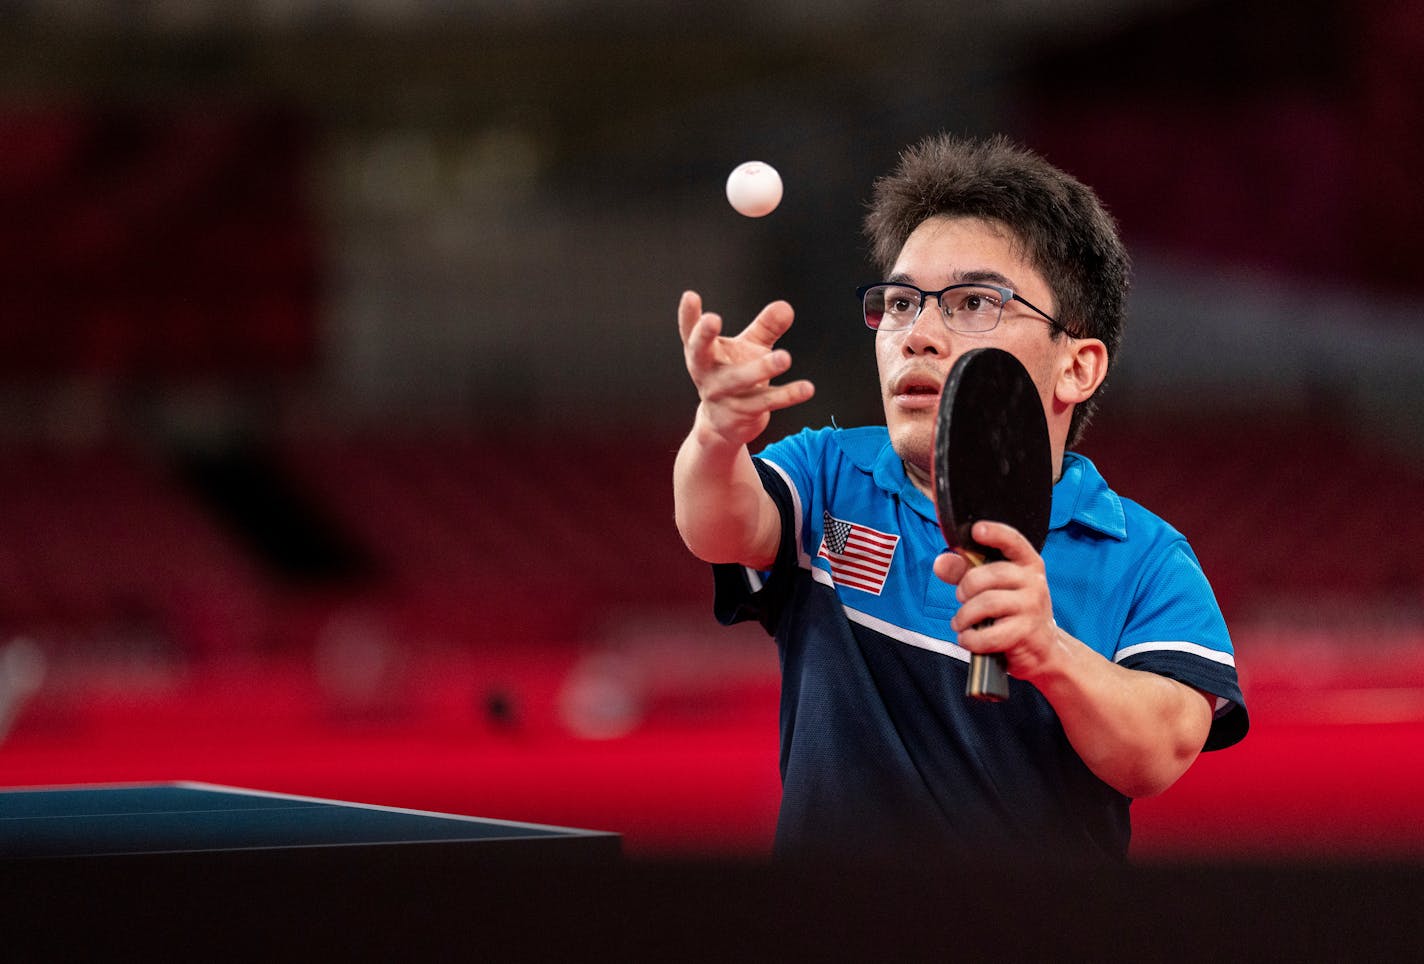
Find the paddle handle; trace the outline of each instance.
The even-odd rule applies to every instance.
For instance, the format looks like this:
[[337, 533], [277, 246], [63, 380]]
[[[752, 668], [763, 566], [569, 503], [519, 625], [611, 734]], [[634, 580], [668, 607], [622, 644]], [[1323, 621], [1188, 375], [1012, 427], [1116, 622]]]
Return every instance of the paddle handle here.
[[982, 654], [976, 653], [971, 655], [968, 678], [966, 685], [966, 696], [985, 702], [1001, 702], [1009, 698], [1009, 690], [1006, 659], [1002, 653]]
[[[1001, 653], [981, 654], [971, 654], [965, 693], [967, 697], [986, 702], [1001, 702], [1009, 699], [1009, 689], [1006, 657]], [[975, 551], [962, 548], [958, 552], [974, 567], [985, 564], [985, 555]], [[979, 623], [979, 627], [990, 625], [994, 621], [990, 619]]]

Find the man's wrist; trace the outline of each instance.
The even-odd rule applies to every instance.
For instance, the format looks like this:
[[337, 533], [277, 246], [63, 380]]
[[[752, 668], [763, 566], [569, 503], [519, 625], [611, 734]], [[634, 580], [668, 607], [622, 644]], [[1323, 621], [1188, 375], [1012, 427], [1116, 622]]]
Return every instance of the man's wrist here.
[[730, 439], [712, 423], [711, 419], [707, 416], [703, 405], [699, 405], [692, 431], [692, 436], [697, 445], [708, 455], [724, 455], [730, 457], [738, 455], [742, 449], [746, 447], [744, 443], [738, 440]]

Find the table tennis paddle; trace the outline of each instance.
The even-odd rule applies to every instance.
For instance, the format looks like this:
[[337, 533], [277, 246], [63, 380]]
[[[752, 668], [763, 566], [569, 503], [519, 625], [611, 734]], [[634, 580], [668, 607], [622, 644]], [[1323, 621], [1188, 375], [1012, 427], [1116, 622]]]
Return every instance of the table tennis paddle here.
[[[974, 522], [986, 520], [1012, 525], [1040, 552], [1048, 535], [1052, 493], [1051, 453], [1046, 420], [1038, 391], [1026, 369], [1012, 354], [994, 347], [968, 350], [954, 363], [942, 389], [935, 430], [933, 460], [935, 504], [946, 543], [975, 566], [1004, 558], [998, 549], [977, 544], [970, 535]], [[1005, 656], [999, 654], [972, 654], [965, 695], [982, 700], [999, 702], [1009, 697]]]

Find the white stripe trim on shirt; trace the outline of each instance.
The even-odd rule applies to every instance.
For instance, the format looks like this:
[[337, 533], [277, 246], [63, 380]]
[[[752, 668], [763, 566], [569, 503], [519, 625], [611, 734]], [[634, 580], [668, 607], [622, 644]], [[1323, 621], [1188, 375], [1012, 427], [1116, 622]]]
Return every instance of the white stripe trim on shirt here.
[[[970, 656], [969, 651], [954, 643], [907, 629], [842, 604], [848, 619], [898, 641], [968, 662]], [[1138, 653], [1163, 651], [1182, 652], [1234, 667], [1234, 658], [1232, 654], [1220, 652], [1200, 645], [1182, 641], [1137, 643], [1120, 651], [1113, 659], [1116, 663]], [[814, 580], [834, 589], [834, 584], [830, 573], [813, 566], [810, 571]]]
[[[970, 652], [955, 643], [912, 631], [843, 604], [842, 608], [849, 620], [902, 643], [948, 656], [967, 663], [970, 658]], [[812, 566], [811, 573], [812, 579], [834, 589], [834, 583], [830, 572]]]
[[1234, 654], [1221, 652], [1201, 645], [1183, 641], [1159, 641], [1135, 644], [1120, 650], [1113, 656], [1113, 661], [1119, 663], [1132, 656], [1145, 652], [1159, 652], [1163, 651], [1180, 652], [1196, 656], [1235, 668]]
[[780, 476], [787, 486], [793, 501], [795, 538], [799, 563], [802, 568], [814, 569], [811, 563], [811, 557], [804, 551], [802, 535], [804, 508], [798, 490], [785, 470], [771, 460], [763, 458], [763, 463], [770, 467]]

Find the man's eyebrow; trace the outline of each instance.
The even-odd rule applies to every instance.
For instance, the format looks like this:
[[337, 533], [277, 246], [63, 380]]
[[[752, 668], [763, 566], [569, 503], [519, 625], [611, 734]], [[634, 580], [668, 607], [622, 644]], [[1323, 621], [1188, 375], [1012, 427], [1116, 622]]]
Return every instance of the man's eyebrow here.
[[959, 276], [962, 283], [988, 283], [1016, 290], [1016, 285], [1008, 278], [999, 272], [987, 269], [981, 269], [962, 272]]
[[[999, 272], [989, 269], [974, 269], [956, 273], [954, 284], [971, 283], [986, 283], [1008, 288], [1017, 291], [1017, 286], [1007, 277]], [[914, 282], [908, 274], [903, 272], [896, 272], [886, 279], [887, 283], [915, 286]]]

